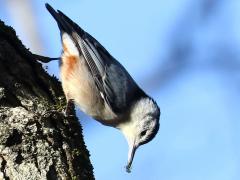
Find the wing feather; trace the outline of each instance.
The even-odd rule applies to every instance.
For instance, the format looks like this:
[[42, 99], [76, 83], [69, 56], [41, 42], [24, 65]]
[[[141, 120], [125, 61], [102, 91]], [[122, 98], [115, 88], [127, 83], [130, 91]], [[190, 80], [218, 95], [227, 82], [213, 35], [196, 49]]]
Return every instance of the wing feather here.
[[134, 102], [138, 98], [146, 95], [138, 86], [129, 74], [121, 64], [113, 57], [110, 54], [96, 39], [86, 32], [75, 23], [63, 13], [58, 10], [57, 12], [49, 5], [45, 5], [49, 11], [53, 16], [57, 22], [60, 29], [61, 33], [65, 32], [69, 34], [79, 51], [83, 56], [86, 61], [100, 95], [112, 110], [116, 113], [120, 113], [127, 110], [130, 104]]

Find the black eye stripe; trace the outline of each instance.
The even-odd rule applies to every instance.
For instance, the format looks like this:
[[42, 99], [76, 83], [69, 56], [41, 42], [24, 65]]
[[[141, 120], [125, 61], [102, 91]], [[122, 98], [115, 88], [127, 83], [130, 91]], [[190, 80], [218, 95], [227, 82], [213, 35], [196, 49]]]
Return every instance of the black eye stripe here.
[[[158, 121], [154, 128], [150, 133], [149, 131], [150, 135], [149, 133], [147, 137], [145, 136], [144, 140], [139, 143], [139, 145], [142, 145], [147, 143], [153, 139], [156, 135], [160, 127], [160, 123]], [[143, 137], [142, 134], [144, 131], [143, 130], [140, 134], [142, 138]]]
[[141, 132], [140, 135], [141, 136], [147, 135], [146, 134], [147, 130], [145, 130]]

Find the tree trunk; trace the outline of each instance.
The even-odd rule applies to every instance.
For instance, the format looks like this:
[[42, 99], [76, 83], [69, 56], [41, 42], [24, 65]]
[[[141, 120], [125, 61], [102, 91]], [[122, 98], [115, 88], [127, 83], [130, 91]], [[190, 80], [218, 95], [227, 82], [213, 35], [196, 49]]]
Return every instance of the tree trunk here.
[[82, 130], [78, 120], [75, 115], [74, 107], [72, 107], [73, 116], [65, 117], [62, 112], [66, 105], [65, 98], [59, 81], [54, 77], [49, 76], [42, 67], [31, 52], [25, 48], [17, 37], [15, 31], [0, 21], [0, 179], [31, 179], [35, 180], [40, 179], [94, 179], [92, 166], [89, 159], [89, 153], [83, 141]]

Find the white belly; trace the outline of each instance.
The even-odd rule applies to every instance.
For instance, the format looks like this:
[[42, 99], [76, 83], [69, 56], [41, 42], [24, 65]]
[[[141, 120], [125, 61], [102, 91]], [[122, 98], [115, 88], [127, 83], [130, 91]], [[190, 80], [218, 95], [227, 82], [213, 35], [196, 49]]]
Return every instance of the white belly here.
[[80, 59], [75, 56], [65, 56], [63, 55], [60, 75], [61, 77], [63, 90], [67, 99], [73, 99], [75, 103], [79, 106], [82, 111], [96, 119], [101, 120], [110, 120], [115, 118], [116, 116], [110, 109], [106, 104], [102, 98], [88, 69], [86, 63], [85, 59]]

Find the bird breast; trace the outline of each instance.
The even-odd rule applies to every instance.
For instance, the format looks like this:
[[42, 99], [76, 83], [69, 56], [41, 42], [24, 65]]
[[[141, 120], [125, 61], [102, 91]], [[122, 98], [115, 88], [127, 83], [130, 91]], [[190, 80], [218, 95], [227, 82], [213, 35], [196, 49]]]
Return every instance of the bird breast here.
[[96, 86], [93, 78], [86, 63], [86, 62], [82, 56], [78, 56], [70, 55], [66, 53], [63, 53], [62, 58], [62, 63], [60, 69], [60, 75], [61, 77], [63, 90], [67, 99], [73, 99], [75, 103], [79, 106], [82, 111], [87, 114], [100, 121], [113, 120], [116, 116], [111, 110], [105, 102], [101, 96]]

